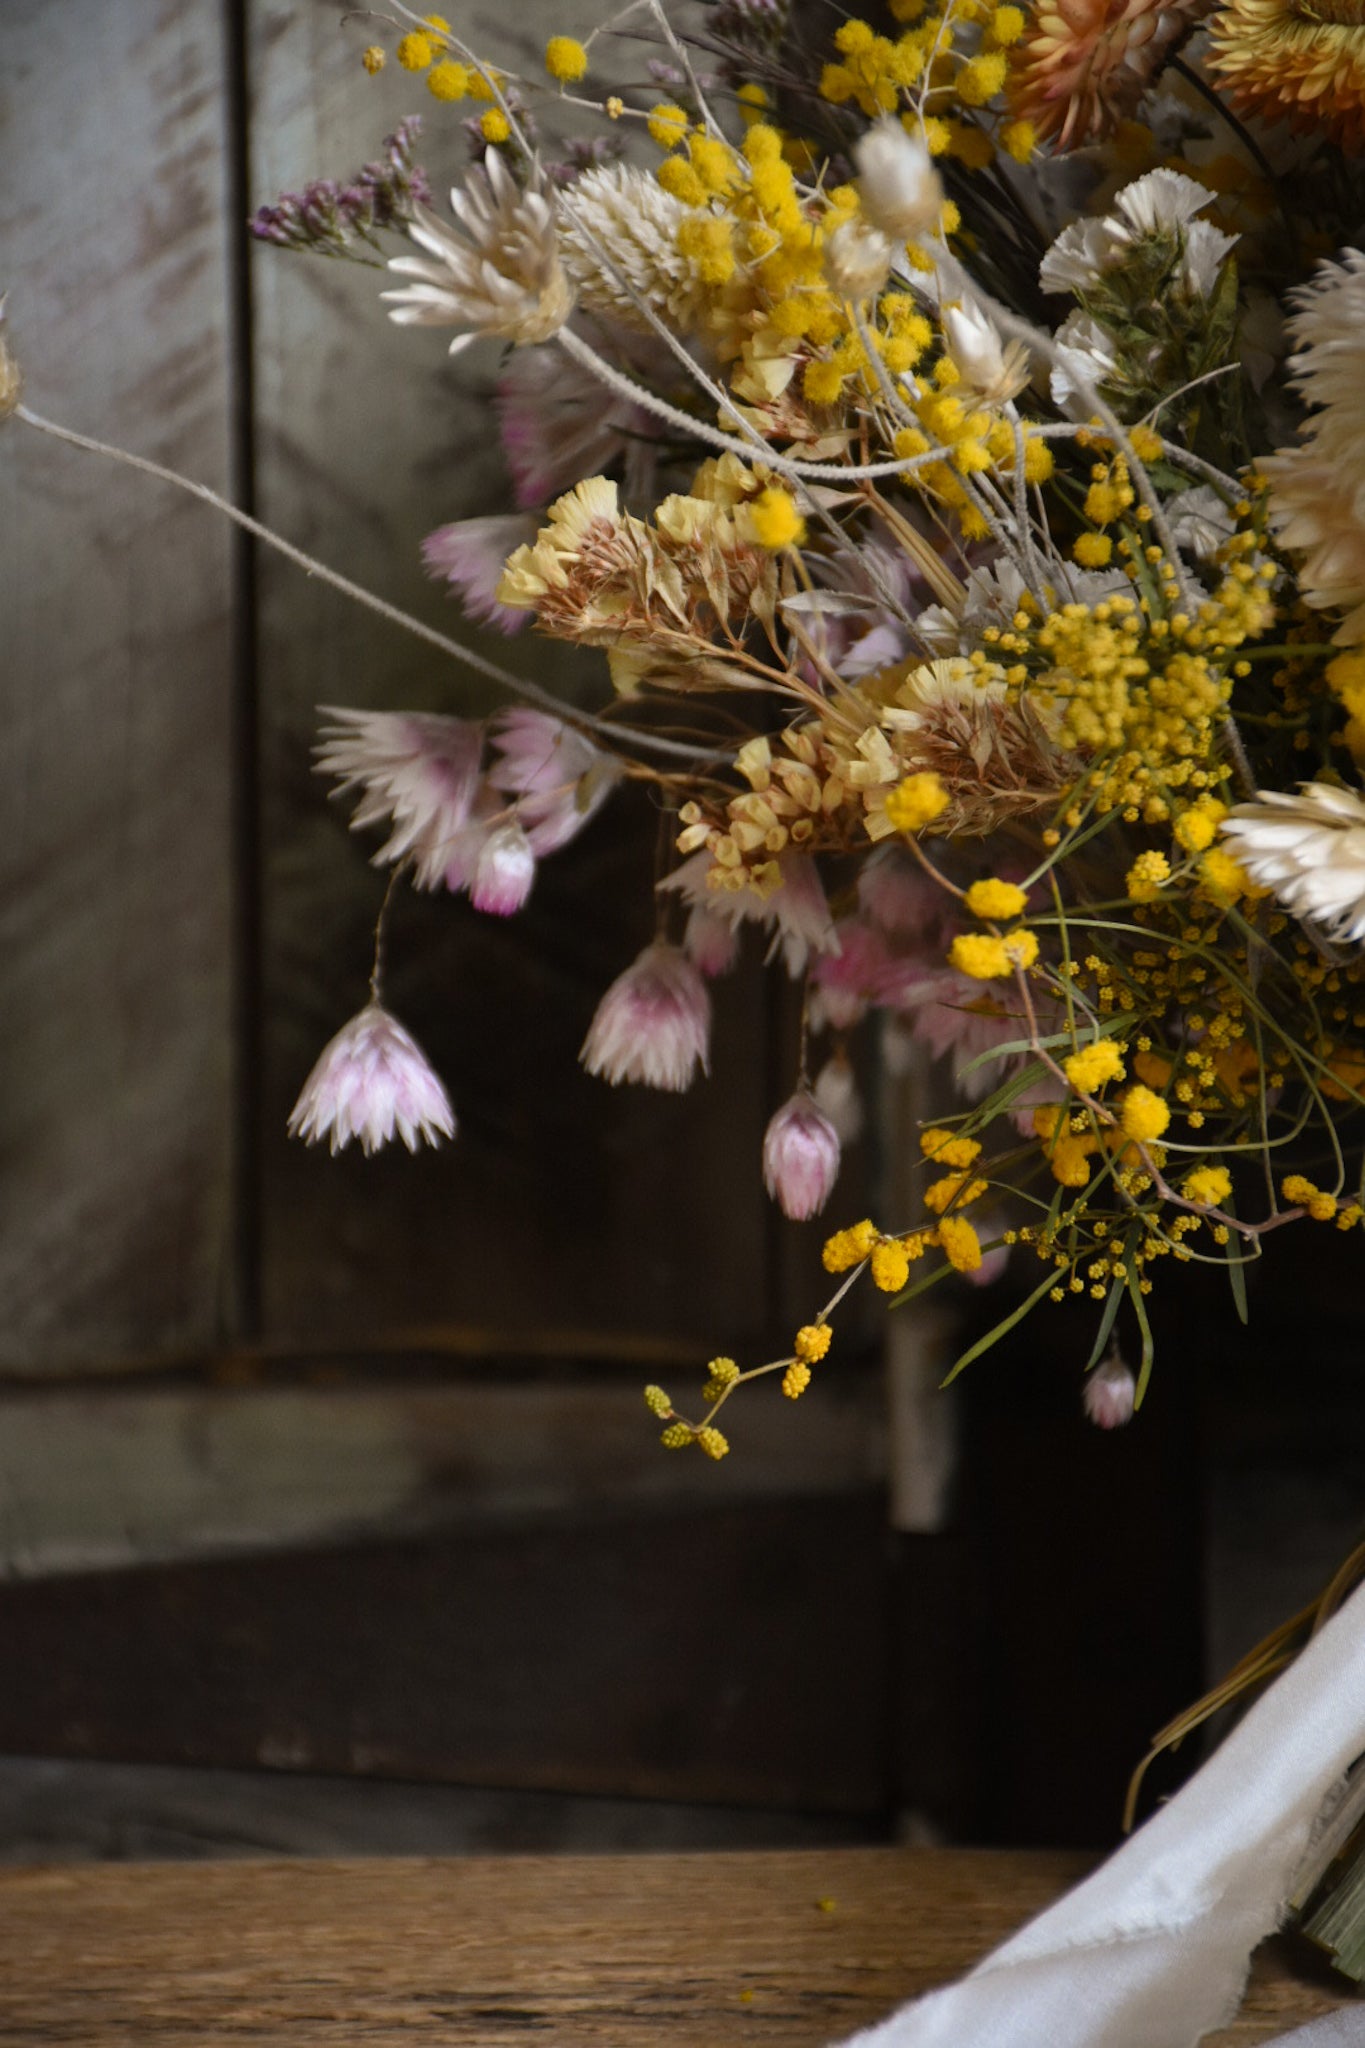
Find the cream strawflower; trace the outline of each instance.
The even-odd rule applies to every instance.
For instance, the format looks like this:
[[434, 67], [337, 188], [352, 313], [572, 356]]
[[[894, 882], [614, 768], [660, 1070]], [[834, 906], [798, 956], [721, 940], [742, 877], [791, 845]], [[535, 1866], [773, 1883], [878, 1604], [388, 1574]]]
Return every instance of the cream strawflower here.
[[1257, 884], [1270, 891], [1299, 918], [1319, 925], [1332, 939], [1358, 942], [1365, 938], [1365, 798], [1350, 789], [1317, 780], [1302, 784], [1298, 795], [1260, 790], [1255, 801], [1236, 805], [1222, 824], [1222, 834], [1232, 841], [1237, 860]]
[[421, 713], [380, 713], [324, 706], [323, 711], [334, 723], [323, 728], [316, 761], [316, 772], [341, 777], [337, 795], [357, 787], [365, 792], [352, 820], [352, 830], [392, 821], [392, 835], [375, 857], [376, 865], [410, 858], [417, 887], [464, 886], [446, 873], [458, 837], [468, 823], [478, 786], [483, 739], [479, 726], [452, 717]]
[[1289, 365], [1308, 405], [1317, 408], [1301, 431], [1304, 444], [1262, 459], [1258, 467], [1270, 481], [1269, 516], [1281, 545], [1304, 553], [1298, 576], [1300, 594], [1310, 607], [1348, 613], [1332, 637], [1340, 645], [1355, 645], [1365, 640], [1365, 254], [1347, 249], [1340, 263], [1321, 263], [1311, 282], [1292, 296], [1298, 310], [1287, 325], [1298, 350]]
[[699, 970], [681, 949], [661, 939], [648, 946], [602, 996], [579, 1057], [587, 1070], [615, 1085], [631, 1081], [674, 1093], [689, 1088], [697, 1065], [707, 1072], [711, 1001]]
[[679, 228], [691, 217], [706, 218], [705, 212], [686, 206], [643, 171], [624, 163], [591, 168], [568, 188], [561, 200], [561, 248], [564, 266], [585, 307], [607, 315], [633, 329], [651, 331], [639, 299], [658, 314], [687, 332], [703, 322], [711, 296], [693, 260], [678, 247]]
[[290, 1134], [313, 1144], [328, 1138], [333, 1155], [357, 1138], [367, 1156], [398, 1135], [411, 1153], [422, 1139], [433, 1145], [455, 1134], [456, 1121], [444, 1088], [414, 1040], [377, 1000], [373, 1000], [328, 1043], [304, 1085], [287, 1125]]
[[496, 149], [488, 150], [482, 171], [474, 169], [463, 191], [452, 189], [451, 206], [466, 233], [458, 235], [425, 206], [416, 203], [408, 232], [432, 259], [409, 257], [390, 259], [389, 268], [418, 282], [380, 295], [391, 304], [390, 317], [400, 324], [456, 325], [465, 329], [449, 346], [453, 355], [479, 335], [491, 335], [519, 344], [544, 343], [564, 324], [573, 308], [573, 291], [559, 256], [553, 208], [538, 183], [519, 189]]

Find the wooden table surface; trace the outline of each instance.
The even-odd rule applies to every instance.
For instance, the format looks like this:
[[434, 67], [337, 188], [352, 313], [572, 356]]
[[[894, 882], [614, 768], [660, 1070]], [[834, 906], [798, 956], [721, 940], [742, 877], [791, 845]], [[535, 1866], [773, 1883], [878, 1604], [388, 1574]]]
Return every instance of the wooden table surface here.
[[[171, 2048], [278, 2042], [292, 2048], [380, 2048], [426, 2038], [457, 2048], [542, 2038], [561, 2048], [648, 2048], [666, 2038], [680, 2048], [760, 2041], [768, 2048], [822, 2048], [967, 1966], [1076, 1877], [1085, 1865], [1071, 1855], [878, 1849], [774, 1853], [71, 1866], [0, 1872], [0, 2042]], [[1226, 2048], [1251, 2048], [1281, 2030], [1351, 2001], [1345, 1988], [1301, 1970], [1285, 1945], [1271, 1942], [1259, 1955], [1242, 2018], [1212, 2039]]]

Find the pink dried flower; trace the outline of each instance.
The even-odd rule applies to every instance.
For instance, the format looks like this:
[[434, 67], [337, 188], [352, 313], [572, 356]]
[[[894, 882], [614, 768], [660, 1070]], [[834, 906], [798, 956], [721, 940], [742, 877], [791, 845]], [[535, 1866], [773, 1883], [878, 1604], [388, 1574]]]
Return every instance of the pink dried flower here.
[[704, 905], [713, 916], [723, 919], [736, 929], [745, 922], [758, 922], [773, 930], [773, 950], [780, 945], [788, 973], [795, 979], [804, 973], [810, 954], [837, 952], [839, 943], [818, 868], [810, 855], [786, 852], [777, 857], [778, 885], [764, 894], [749, 885], [735, 890], [711, 888], [708, 878], [714, 864], [708, 851], [695, 852], [659, 885], [661, 889], [679, 893], [690, 906]]
[[375, 857], [376, 864], [412, 858], [416, 886], [430, 889], [445, 880], [452, 845], [469, 818], [478, 788], [483, 739], [480, 727], [460, 719], [425, 713], [379, 713], [324, 706], [324, 714], [336, 723], [323, 728], [316, 763], [317, 772], [341, 777], [338, 794], [359, 786], [365, 792], [352, 821], [352, 830], [391, 820], [393, 834]]
[[889, 845], [877, 850], [864, 865], [858, 877], [858, 899], [861, 912], [885, 932], [921, 941], [941, 958], [950, 905], [946, 892], [930, 879], [916, 863], [897, 846]]
[[517, 514], [471, 518], [436, 528], [422, 543], [423, 560], [429, 573], [450, 583], [458, 592], [466, 615], [510, 635], [519, 631], [529, 622], [529, 613], [498, 604], [495, 594], [509, 553], [534, 540], [538, 522]]
[[398, 1134], [410, 1152], [416, 1152], [419, 1139], [434, 1144], [455, 1134], [456, 1120], [443, 1086], [410, 1034], [376, 1001], [372, 1001], [329, 1042], [306, 1080], [288, 1123], [289, 1133], [312, 1145], [328, 1137], [333, 1155], [358, 1137], [367, 1156]]
[[625, 771], [618, 757], [599, 748], [576, 729], [550, 714], [519, 707], [500, 714], [493, 723], [492, 738], [497, 757], [487, 776], [494, 788], [519, 796], [518, 815], [536, 855], [541, 858], [567, 844], [598, 811]]
[[894, 960], [883, 934], [861, 918], [848, 918], [835, 927], [839, 950], [822, 956], [813, 967], [810, 978], [812, 990], [810, 1017], [812, 1029], [850, 1030], [863, 1018], [869, 1005], [879, 1002], [886, 992]]
[[[646, 409], [614, 396], [589, 372], [555, 347], [517, 350], [510, 358], [499, 381], [496, 404], [504, 456], [512, 475], [517, 505], [538, 510], [584, 477], [608, 472], [624, 459], [627, 500], [653, 503], [658, 424]], [[610, 334], [591, 321], [583, 323], [585, 336], [649, 388], [657, 388], [657, 378], [672, 362], [658, 343]]]
[[1115, 1348], [1087, 1377], [1083, 1391], [1083, 1406], [1090, 1421], [1104, 1429], [1116, 1428], [1130, 1422], [1135, 1408], [1136, 1387], [1133, 1374]]
[[674, 1092], [683, 1092], [690, 1086], [697, 1064], [707, 1073], [711, 1001], [699, 971], [680, 948], [659, 939], [643, 950], [629, 968], [613, 982], [601, 999], [579, 1056], [586, 1068], [614, 1086], [626, 1081]]
[[502, 916], [512, 915], [523, 907], [534, 881], [536, 858], [529, 838], [519, 822], [511, 820], [491, 830], [480, 846], [469, 886], [470, 899], [476, 910]]
[[727, 973], [735, 966], [739, 948], [739, 935], [737, 925], [714, 912], [708, 903], [698, 901], [690, 911], [684, 931], [683, 947], [703, 975], [711, 979]]
[[763, 1143], [763, 1172], [766, 1189], [789, 1219], [803, 1221], [819, 1213], [826, 1204], [838, 1174], [841, 1150], [838, 1133], [829, 1118], [821, 1111], [804, 1085], [777, 1111], [768, 1124]]

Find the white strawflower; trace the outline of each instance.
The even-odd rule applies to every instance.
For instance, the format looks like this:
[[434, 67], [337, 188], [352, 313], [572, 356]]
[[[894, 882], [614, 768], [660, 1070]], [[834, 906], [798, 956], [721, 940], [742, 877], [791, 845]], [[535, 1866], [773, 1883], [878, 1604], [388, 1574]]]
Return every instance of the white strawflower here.
[[1114, 223], [1109, 218], [1087, 218], [1073, 222], [1063, 229], [1045, 253], [1040, 263], [1039, 278], [1043, 291], [1055, 294], [1082, 294], [1097, 282], [1127, 245], [1127, 237], [1116, 232]]
[[418, 282], [380, 295], [391, 304], [390, 317], [400, 324], [456, 325], [466, 330], [449, 345], [453, 355], [478, 335], [493, 335], [520, 345], [545, 342], [563, 325], [573, 308], [573, 291], [559, 256], [553, 208], [538, 183], [519, 189], [495, 148], [487, 151], [482, 171], [474, 168], [464, 189], [451, 189], [450, 204], [465, 232], [458, 235], [425, 206], [417, 202], [407, 231], [432, 260], [408, 256], [389, 260], [389, 268]]
[[947, 351], [964, 385], [987, 405], [1000, 405], [1017, 395], [1030, 380], [1031, 366], [1027, 349], [1019, 342], [1006, 343], [988, 316], [972, 303], [948, 306], [942, 317]]
[[1338, 645], [1356, 645], [1365, 639], [1365, 254], [1347, 249], [1340, 263], [1322, 263], [1309, 284], [1292, 296], [1298, 310], [1287, 325], [1297, 351], [1289, 365], [1308, 405], [1318, 408], [1301, 431], [1304, 444], [1262, 459], [1258, 466], [1271, 483], [1268, 505], [1271, 524], [1282, 546], [1303, 553], [1298, 578], [1299, 592], [1310, 607], [1348, 613], [1332, 637]]
[[365, 792], [352, 820], [352, 830], [392, 821], [392, 835], [375, 857], [376, 865], [411, 858], [415, 885], [432, 889], [448, 878], [446, 872], [453, 848], [468, 821], [478, 788], [483, 742], [481, 727], [453, 717], [421, 713], [380, 713], [323, 706], [324, 715], [336, 722], [323, 728], [316, 760], [317, 772], [340, 777], [338, 795], [358, 786]]
[[1149, 237], [1181, 228], [1215, 199], [1215, 193], [1184, 174], [1163, 167], [1145, 174], [1124, 187], [1116, 196], [1114, 208], [1118, 221], [1134, 240]]
[[455, 1134], [456, 1120], [443, 1086], [410, 1034], [374, 999], [329, 1042], [308, 1077], [290, 1117], [287, 1131], [313, 1145], [327, 1137], [333, 1155], [358, 1138], [367, 1156], [398, 1135], [411, 1153], [422, 1139], [433, 1145]]
[[1237, 239], [1194, 217], [1217, 196], [1189, 176], [1162, 168], [1143, 175], [1119, 192], [1110, 215], [1069, 223], [1046, 252], [1040, 265], [1040, 282], [1045, 292], [1083, 294], [1107, 273], [1123, 264], [1133, 243], [1172, 233], [1180, 238], [1183, 280], [1188, 289], [1206, 297], [1212, 292], [1221, 265]]
[[1060, 409], [1072, 416], [1087, 416], [1094, 408], [1087, 387], [1099, 388], [1114, 372], [1118, 362], [1112, 337], [1091, 316], [1077, 311], [1068, 316], [1056, 333], [1057, 354], [1050, 373], [1051, 396]]
[[1365, 938], [1365, 798], [1350, 789], [1320, 781], [1302, 783], [1299, 794], [1260, 790], [1255, 800], [1234, 807], [1220, 829], [1233, 843], [1237, 860], [1258, 885], [1269, 890], [1297, 917], [1317, 924], [1334, 940], [1358, 942]]
[[615, 1086], [629, 1081], [671, 1092], [683, 1092], [690, 1086], [697, 1065], [707, 1073], [711, 1004], [701, 972], [681, 949], [661, 940], [649, 945], [608, 989], [600, 1001], [579, 1057], [586, 1068]]
[[632, 293], [685, 332], [701, 323], [711, 296], [694, 262], [678, 248], [678, 228], [700, 210], [688, 207], [636, 167], [620, 163], [592, 168], [574, 182], [561, 197], [560, 247], [564, 266], [585, 307], [609, 315], [629, 327], [649, 332], [649, 323]]
[[789, 1219], [805, 1221], [823, 1210], [838, 1176], [841, 1149], [838, 1131], [803, 1086], [778, 1110], [768, 1124], [763, 1143], [763, 1171], [765, 1188]]
[[943, 207], [943, 187], [922, 138], [909, 136], [898, 119], [886, 117], [873, 124], [856, 143], [854, 153], [862, 211], [867, 221], [897, 245], [915, 241], [937, 230]]

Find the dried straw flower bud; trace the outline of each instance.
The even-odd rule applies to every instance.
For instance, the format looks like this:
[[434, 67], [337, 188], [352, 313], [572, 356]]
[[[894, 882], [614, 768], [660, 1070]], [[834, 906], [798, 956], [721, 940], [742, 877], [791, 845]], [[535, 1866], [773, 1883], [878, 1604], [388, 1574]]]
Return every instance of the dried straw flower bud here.
[[1131, 1420], [1135, 1407], [1136, 1388], [1133, 1374], [1115, 1349], [1087, 1376], [1083, 1391], [1083, 1406], [1088, 1419], [1097, 1426], [1106, 1430], [1122, 1426]]
[[493, 830], [480, 847], [469, 889], [470, 899], [475, 909], [495, 915], [512, 915], [522, 908], [530, 892], [536, 869], [535, 855], [526, 832], [518, 822], [511, 820]]
[[803, 1221], [819, 1213], [827, 1202], [839, 1172], [841, 1149], [838, 1131], [803, 1086], [778, 1110], [768, 1124], [763, 1143], [763, 1172], [766, 1189], [789, 1219]]

